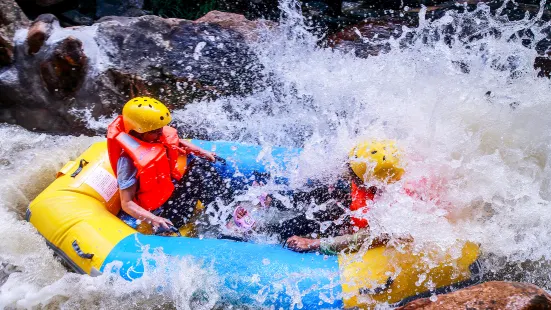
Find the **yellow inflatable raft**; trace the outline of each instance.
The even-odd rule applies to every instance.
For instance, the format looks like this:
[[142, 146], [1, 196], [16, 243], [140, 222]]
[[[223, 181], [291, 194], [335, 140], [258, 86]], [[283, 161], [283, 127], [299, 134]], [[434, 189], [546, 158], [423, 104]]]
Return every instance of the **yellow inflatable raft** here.
[[[226, 240], [200, 239], [185, 237], [165, 237], [143, 234], [128, 226], [117, 217], [120, 207], [117, 184], [108, 160], [105, 142], [94, 144], [78, 158], [69, 162], [58, 172], [56, 180], [37, 197], [29, 206], [27, 217], [54, 250], [77, 272], [94, 276], [109, 271], [118, 273], [124, 278], [130, 280], [140, 277], [144, 271], [144, 251], [162, 248], [164, 254], [179, 257], [189, 256], [213, 268], [221, 280], [220, 294], [227, 302], [288, 309], [299, 305], [306, 309], [355, 307], [370, 308], [379, 303], [396, 303], [431, 293], [449, 290], [472, 282], [475, 275], [472, 270], [479, 253], [478, 246], [469, 242], [463, 242], [453, 251], [443, 252], [435, 250], [422, 253], [413, 253], [409, 245], [404, 245], [401, 249], [390, 247], [377, 247], [361, 253], [333, 256], [326, 256], [313, 253], [295, 253], [275, 245], [263, 245]], [[223, 174], [244, 177], [255, 171], [264, 172], [264, 164], [258, 160], [261, 147], [224, 142], [191, 141], [206, 149], [213, 149], [228, 161]], [[290, 162], [285, 157], [294, 156], [301, 150], [274, 148], [270, 158], [276, 158], [282, 167]], [[116, 261], [122, 262], [122, 266], [114, 271], [107, 266]], [[297, 303], [297, 291], [300, 297]]]

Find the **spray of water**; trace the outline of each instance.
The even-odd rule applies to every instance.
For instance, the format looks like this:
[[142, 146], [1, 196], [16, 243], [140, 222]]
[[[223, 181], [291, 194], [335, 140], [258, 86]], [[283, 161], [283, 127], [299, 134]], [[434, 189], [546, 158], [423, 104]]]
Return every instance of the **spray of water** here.
[[[295, 184], [303, 184], [308, 178], [330, 183], [344, 173], [348, 152], [357, 141], [374, 138], [393, 139], [403, 148], [407, 173], [401, 182], [388, 186], [385, 198], [378, 202], [371, 215], [373, 229], [382, 233], [409, 234], [419, 241], [439, 242], [443, 247], [461, 238], [479, 242], [486, 255], [500, 257], [488, 268], [496, 270], [495, 262], [545, 261], [549, 259], [550, 232], [547, 226], [549, 220], [549, 128], [551, 121], [548, 110], [549, 80], [539, 78], [533, 67], [536, 43], [547, 36], [548, 24], [540, 21], [543, 9], [534, 17], [511, 22], [501, 14], [501, 9], [494, 13], [483, 3], [476, 10], [459, 13], [451, 11], [438, 20], [428, 21], [421, 10], [419, 29], [406, 29], [399, 39], [390, 39], [391, 52], [364, 59], [318, 47], [316, 39], [306, 32], [292, 1], [282, 1], [281, 6], [287, 17], [278, 32], [270, 34], [255, 48], [268, 76], [278, 82], [246, 98], [225, 98], [208, 103], [198, 102], [177, 113], [176, 118], [210, 137], [271, 145], [299, 146], [304, 148], [299, 170], [294, 172]], [[422, 195], [439, 197], [422, 201], [404, 195], [401, 189], [408, 184], [417, 184], [423, 179], [429, 183], [417, 189]], [[524, 279], [534, 279], [528, 267]], [[546, 277], [537, 283], [548, 285]]]

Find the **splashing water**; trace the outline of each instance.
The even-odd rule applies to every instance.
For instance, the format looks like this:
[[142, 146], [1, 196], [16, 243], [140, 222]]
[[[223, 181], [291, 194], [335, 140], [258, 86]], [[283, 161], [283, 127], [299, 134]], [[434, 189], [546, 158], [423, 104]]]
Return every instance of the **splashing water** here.
[[[406, 29], [400, 38], [390, 40], [391, 52], [364, 59], [318, 47], [316, 39], [306, 33], [298, 15], [287, 9], [295, 3], [282, 1], [282, 9], [289, 14], [278, 33], [273, 33], [255, 48], [267, 73], [279, 82], [246, 98], [225, 98], [212, 102], [197, 102], [176, 113], [176, 118], [191, 128], [216, 139], [229, 139], [269, 145], [304, 146], [299, 172], [294, 173], [299, 185], [307, 179], [317, 179], [330, 183], [344, 173], [348, 152], [356, 142], [368, 138], [388, 138], [396, 140], [404, 150], [407, 168], [403, 181], [388, 187], [386, 198], [376, 204], [371, 216], [374, 231], [411, 235], [417, 239], [449, 244], [458, 238], [480, 242], [485, 253], [499, 256], [501, 263], [531, 260], [543, 262], [550, 259], [551, 232], [548, 228], [550, 191], [549, 138], [551, 119], [548, 110], [549, 80], [538, 78], [533, 66], [536, 55], [536, 43], [547, 36], [549, 24], [540, 21], [542, 10], [534, 17], [512, 22], [481, 3], [475, 11], [459, 13], [451, 11], [436, 21], [426, 20], [422, 9], [419, 29]], [[431, 202], [422, 203], [404, 196], [400, 190], [405, 184], [424, 178], [440, 184], [436, 190], [442, 203], [438, 206]], [[530, 44], [522, 43], [528, 32], [534, 34]], [[538, 283], [550, 287], [545, 275]]]
[[[280, 3], [285, 16], [278, 28], [266, 33], [254, 48], [264, 68], [268, 86], [246, 97], [230, 97], [208, 102], [196, 102], [174, 113], [174, 119], [185, 125], [186, 134], [272, 146], [304, 147], [298, 171], [292, 171], [292, 186], [298, 186], [308, 179], [330, 184], [344, 173], [349, 150], [361, 139], [378, 138], [394, 139], [404, 151], [406, 170], [403, 180], [385, 188], [386, 193], [371, 211], [369, 220], [375, 233], [410, 234], [418, 242], [432, 242], [446, 248], [457, 239], [468, 239], [481, 244], [486, 268], [498, 278], [529, 281], [550, 288], [551, 231], [548, 224], [551, 220], [551, 168], [549, 163], [551, 124], [548, 95], [551, 87], [548, 79], [539, 78], [533, 68], [537, 42], [546, 37], [549, 24], [540, 21], [542, 11], [534, 18], [510, 21], [481, 3], [476, 10], [461, 13], [450, 11], [438, 20], [428, 21], [421, 10], [419, 29], [406, 29], [400, 38], [388, 40], [392, 50], [376, 57], [360, 59], [348, 54], [319, 47], [316, 38], [308, 32], [293, 1], [285, 0]], [[6, 173], [0, 187], [0, 307], [15, 308], [35, 307], [62, 308], [85, 305], [89, 308], [193, 308], [193, 292], [207, 292], [209, 299], [197, 307], [204, 309], [216, 307], [215, 277], [208, 270], [183, 259], [177, 262], [182, 273], [193, 277], [180, 281], [170, 293], [157, 288], [170, 281], [165, 274], [152, 274], [143, 280], [122, 284], [121, 279], [107, 275], [95, 278], [68, 273], [54, 257], [34, 228], [22, 219], [28, 203], [52, 181], [57, 169], [103, 137], [62, 137], [30, 133], [16, 127], [4, 125], [0, 127], [0, 169]], [[401, 189], [424, 179], [428, 181], [419, 190], [425, 195], [437, 195], [438, 199], [417, 200], [403, 194]], [[522, 41], [528, 31], [534, 36], [529, 44]], [[101, 128], [101, 122], [93, 121], [90, 128]]]

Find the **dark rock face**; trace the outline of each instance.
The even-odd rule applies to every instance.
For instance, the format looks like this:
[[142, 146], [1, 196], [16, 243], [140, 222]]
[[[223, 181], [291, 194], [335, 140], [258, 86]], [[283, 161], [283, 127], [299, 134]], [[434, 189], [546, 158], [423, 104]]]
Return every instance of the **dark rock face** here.
[[425, 310], [470, 309], [484, 309], [493, 310], [504, 309], [527, 310], [534, 310], [551, 309], [551, 295], [534, 285], [525, 283], [493, 281], [470, 287], [447, 294], [438, 296], [438, 299], [434, 302], [427, 298], [416, 300], [396, 310], [410, 310], [421, 309]]
[[247, 44], [255, 38], [255, 29], [261, 25], [241, 18], [237, 23], [233, 16], [224, 17], [224, 13], [217, 13], [199, 21], [192, 21], [146, 16], [136, 18], [122, 17], [106, 17], [92, 27], [61, 28], [55, 17], [48, 15], [38, 17], [25, 36], [16, 41], [14, 57], [16, 61], [0, 73], [0, 121], [19, 124], [32, 130], [67, 133], [92, 133], [75, 114], [85, 110], [94, 117], [110, 116], [115, 113], [119, 113], [122, 106], [130, 97], [142, 95], [154, 96], [173, 108], [178, 108], [193, 100], [214, 98], [229, 95], [244, 95], [261, 86], [262, 80], [260, 67], [254, 54]]
[[57, 19], [54, 15], [50, 14], [45, 14], [39, 16], [31, 25], [27, 34], [27, 38], [26, 42], [28, 47], [27, 52], [29, 55], [33, 55], [37, 53], [44, 44], [44, 43], [50, 36], [54, 28], [55, 27], [59, 27], [59, 23]]
[[12, 43], [14, 34], [17, 29], [25, 27], [29, 24], [29, 21], [14, 0], [2, 0], [0, 3], [0, 68], [9, 64], [13, 61], [13, 45]]
[[10, 64], [13, 60], [13, 46], [10, 40], [9, 40], [5, 37], [1, 35], [0, 36], [0, 67], [3, 66]]
[[[451, 27], [440, 29], [440, 33], [432, 34], [427, 30], [417, 31], [420, 9], [414, 7], [421, 4], [428, 5], [424, 10], [424, 18], [429, 21], [441, 18], [451, 11], [462, 13], [475, 10], [478, 5], [483, 5], [494, 15], [500, 9], [502, 17], [512, 20], [518, 20], [524, 18], [527, 13], [530, 18], [534, 18], [539, 11], [539, 6], [520, 3], [514, 3], [509, 2], [504, 7], [502, 1], [492, 0], [469, 0], [458, 3], [437, 1], [421, 1], [417, 4], [412, 1], [403, 1], [402, 7], [413, 5], [405, 10], [390, 10], [385, 15], [381, 15], [381, 7], [391, 7], [391, 3], [382, 2], [350, 1], [358, 5], [362, 4], [365, 10], [371, 10], [369, 14], [365, 14], [361, 16], [373, 16], [328, 35], [322, 45], [347, 52], [353, 51], [355, 56], [365, 58], [389, 51], [390, 47], [388, 43], [389, 38], [395, 39], [400, 38], [399, 47], [405, 47], [417, 40], [430, 44], [431, 40], [442, 40], [447, 44], [453, 43], [458, 38], [472, 42], [483, 38], [487, 35], [499, 37], [502, 33], [500, 29], [493, 27], [481, 32], [470, 19], [463, 19], [460, 28]], [[521, 29], [511, 36], [510, 40], [518, 40], [525, 46], [529, 48], [534, 47], [541, 57], [536, 57], [534, 66], [539, 72], [540, 76], [549, 76], [551, 71], [551, 62], [549, 57], [551, 48], [551, 42], [549, 34], [551, 28], [548, 27], [541, 32], [546, 33], [548, 37], [536, 42], [536, 37], [530, 29]], [[537, 21], [540, 25], [551, 19], [550, 11], [544, 10], [541, 19]], [[402, 37], [404, 26], [413, 30], [406, 35]]]
[[545, 77], [550, 78], [551, 76], [551, 57], [547, 56], [547, 57], [542, 56], [540, 57], [536, 57], [534, 63], [534, 69], [536, 69], [539, 77]]
[[86, 77], [88, 59], [82, 48], [82, 41], [70, 36], [58, 43], [50, 57], [42, 62], [40, 66], [40, 72], [41, 78], [50, 94], [59, 99], [64, 99], [76, 94]]
[[64, 12], [61, 14], [62, 18], [63, 18], [73, 25], [84, 25], [89, 26], [93, 24], [94, 23], [94, 19], [88, 16], [83, 14], [76, 10], [71, 10]]
[[107, 16], [139, 16], [143, 15], [142, 9], [144, 5], [144, 0], [96, 0], [96, 17], [99, 18]]
[[222, 95], [240, 95], [252, 91], [257, 85], [256, 81], [259, 68], [254, 62], [255, 57], [248, 49], [243, 36], [237, 32], [213, 23], [193, 22], [178, 20], [168, 20], [151, 16], [136, 19], [119, 19], [99, 23], [97, 41], [100, 46], [115, 47], [105, 51], [116, 69], [111, 69], [103, 79], [114, 85], [128, 86], [135, 91], [142, 90], [157, 97], [170, 98], [171, 103], [178, 106], [195, 99], [213, 98]]
[[276, 26], [275, 22], [264, 20], [259, 20], [251, 21], [247, 19], [243, 15], [217, 11], [210, 11], [210, 12], [193, 22], [196, 23], [207, 23], [216, 24], [225, 29], [231, 29], [239, 32], [248, 41], [255, 41], [258, 37], [258, 29], [265, 27], [271, 28]]

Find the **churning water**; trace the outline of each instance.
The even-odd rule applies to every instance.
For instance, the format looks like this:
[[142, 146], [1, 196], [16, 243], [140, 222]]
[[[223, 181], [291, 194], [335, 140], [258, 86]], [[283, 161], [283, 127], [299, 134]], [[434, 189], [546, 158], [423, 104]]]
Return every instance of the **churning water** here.
[[[460, 13], [452, 12], [435, 21], [426, 20], [422, 10], [419, 29], [406, 29], [401, 38], [389, 40], [390, 52], [365, 59], [319, 47], [316, 38], [308, 33], [292, 2], [284, 1], [280, 4], [286, 13], [277, 29], [266, 30], [262, 40], [254, 46], [270, 86], [243, 98], [224, 98], [209, 102], [194, 102], [173, 114], [188, 134], [218, 139], [255, 143], [265, 146], [288, 146], [304, 148], [297, 171], [289, 172], [294, 187], [308, 179], [330, 184], [346, 171], [344, 164], [353, 145], [364, 138], [393, 138], [403, 150], [407, 170], [403, 180], [386, 188], [387, 195], [374, 208], [369, 220], [375, 233], [410, 234], [419, 243], [430, 242], [446, 248], [458, 239], [479, 242], [483, 253], [483, 265], [490, 278], [528, 281], [550, 289], [551, 233], [551, 138], [551, 82], [538, 76], [532, 65], [537, 54], [534, 44], [547, 36], [549, 24], [540, 21], [540, 16], [512, 22], [482, 4], [474, 11]], [[216, 286], [217, 277], [209, 268], [187, 260], [171, 262], [159, 252], [159, 261], [178, 267], [170, 274], [152, 270], [142, 279], [129, 283], [108, 274], [95, 278], [70, 273], [59, 263], [32, 226], [24, 221], [24, 212], [29, 202], [53, 180], [57, 169], [103, 137], [64, 137], [32, 133], [17, 127], [4, 125], [0, 127], [0, 169], [4, 176], [0, 182], [0, 308], [74, 308], [102, 309], [147, 308], [209, 309], [228, 306], [220, 303]], [[422, 202], [403, 196], [399, 188], [424, 178], [427, 195], [438, 195], [438, 204], [433, 200]], [[90, 122], [94, 128], [107, 126], [108, 122]], [[530, 34], [532, 43], [526, 41], [519, 33]], [[170, 289], [158, 289], [170, 282]]]

